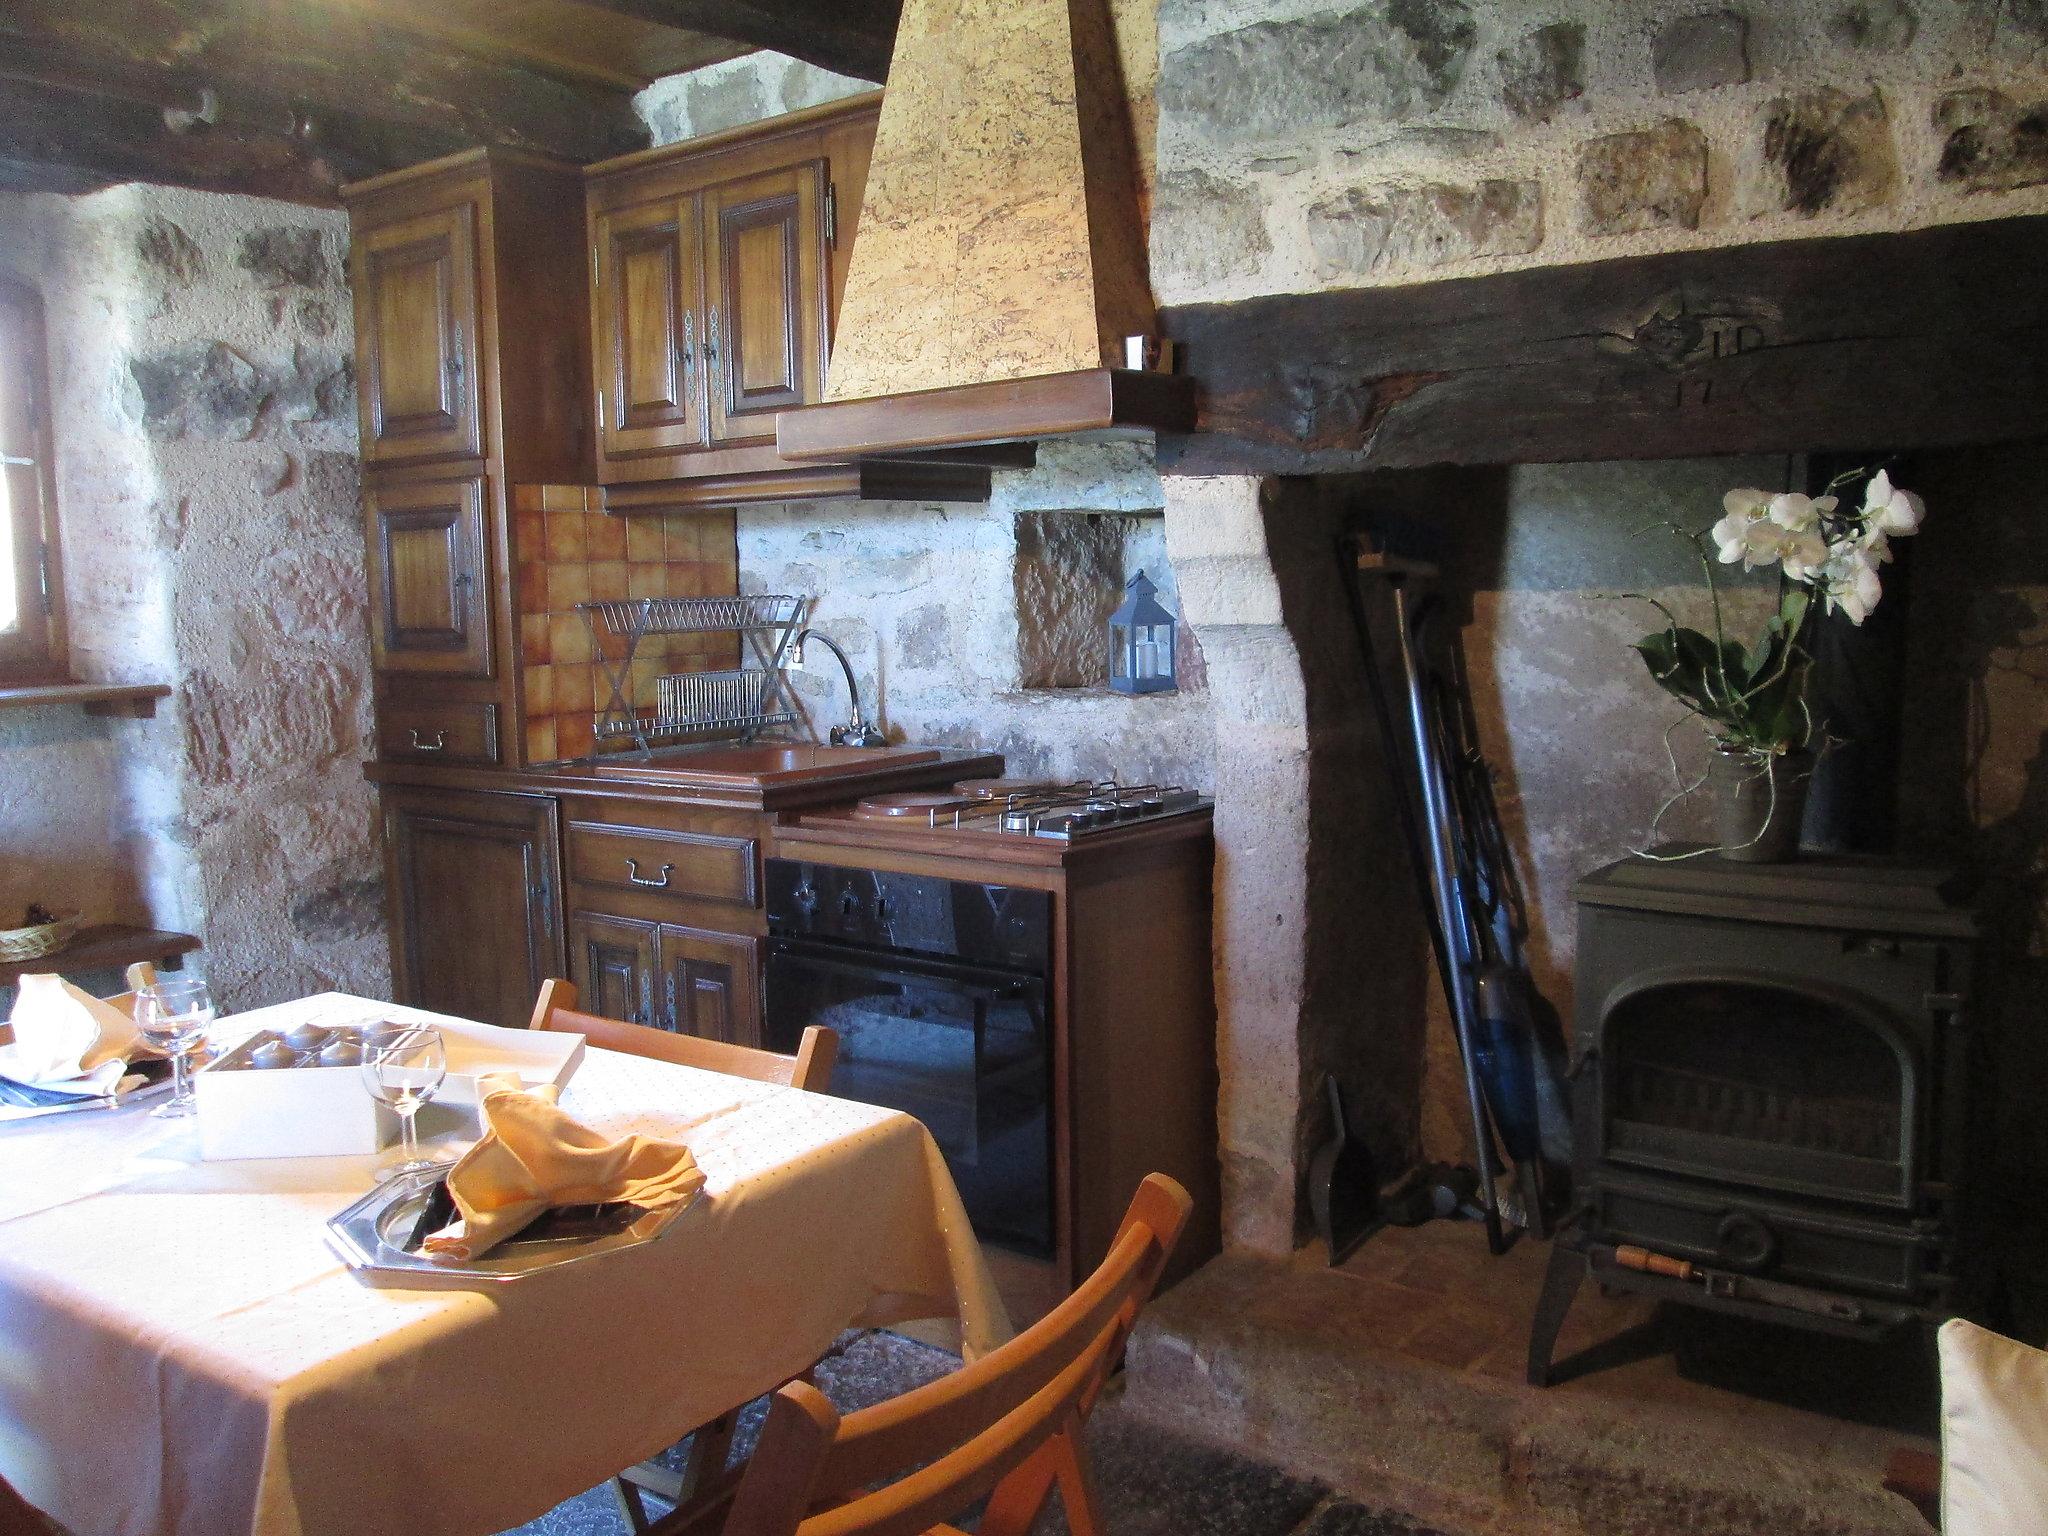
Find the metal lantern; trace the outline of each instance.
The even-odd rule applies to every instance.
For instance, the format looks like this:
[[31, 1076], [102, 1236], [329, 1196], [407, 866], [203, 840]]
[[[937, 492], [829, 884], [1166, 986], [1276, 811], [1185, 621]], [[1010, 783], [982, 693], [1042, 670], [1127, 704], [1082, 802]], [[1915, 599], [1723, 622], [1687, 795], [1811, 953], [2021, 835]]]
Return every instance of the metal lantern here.
[[1157, 590], [1142, 570], [1127, 583], [1125, 602], [1110, 616], [1110, 687], [1129, 694], [1175, 690], [1176, 617], [1155, 599]]

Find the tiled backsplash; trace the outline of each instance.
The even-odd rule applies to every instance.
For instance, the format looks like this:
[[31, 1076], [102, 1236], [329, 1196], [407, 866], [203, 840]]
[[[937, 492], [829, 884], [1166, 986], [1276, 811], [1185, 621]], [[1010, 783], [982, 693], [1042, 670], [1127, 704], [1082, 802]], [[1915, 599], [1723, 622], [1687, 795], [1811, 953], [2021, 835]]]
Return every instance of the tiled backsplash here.
[[[576, 608], [577, 603], [638, 597], [727, 595], [737, 592], [736, 524], [731, 510], [620, 516], [601, 511], [599, 491], [590, 487], [523, 485], [514, 490], [522, 685], [528, 762], [587, 756], [593, 747], [593, 712], [608, 703], [609, 689], [590, 630]], [[725, 634], [656, 637], [643, 642], [632, 666], [631, 703], [643, 712], [653, 705], [657, 675], [722, 668], [737, 665], [737, 640]]]

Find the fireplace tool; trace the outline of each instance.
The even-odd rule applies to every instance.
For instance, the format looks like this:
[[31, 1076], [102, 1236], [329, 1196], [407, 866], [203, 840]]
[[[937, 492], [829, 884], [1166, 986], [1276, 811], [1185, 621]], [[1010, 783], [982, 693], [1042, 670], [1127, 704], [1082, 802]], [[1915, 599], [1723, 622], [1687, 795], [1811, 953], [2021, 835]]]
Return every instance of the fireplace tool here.
[[[1459, 705], [1456, 680], [1429, 664], [1439, 597], [1413, 590], [1436, 576], [1433, 565], [1391, 554], [1363, 540], [1345, 545], [1346, 583], [1379, 726], [1391, 750], [1400, 740], [1359, 586], [1366, 574], [1382, 580], [1390, 592], [1415, 782], [1395, 773], [1395, 800], [1462, 1057], [1478, 1164], [1479, 1204], [1493, 1253], [1504, 1252], [1510, 1241], [1503, 1220], [1547, 1235], [1547, 1208], [1536, 1086], [1541, 1056], [1526, 1001], [1527, 977], [1516, 972], [1520, 919], [1492, 801], [1487, 766], [1472, 744], [1466, 711]], [[1496, 1133], [1514, 1167], [1516, 1191], [1500, 1189], [1496, 1175], [1507, 1167], [1496, 1148]]]

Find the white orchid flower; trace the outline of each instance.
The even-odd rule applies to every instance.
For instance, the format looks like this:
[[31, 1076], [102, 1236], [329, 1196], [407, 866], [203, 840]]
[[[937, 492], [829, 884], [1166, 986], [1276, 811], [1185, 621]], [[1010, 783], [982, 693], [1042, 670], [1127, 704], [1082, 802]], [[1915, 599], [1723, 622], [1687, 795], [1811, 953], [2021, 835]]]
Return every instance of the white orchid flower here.
[[1863, 510], [1865, 519], [1887, 535], [1909, 535], [1915, 532], [1926, 514], [1924, 501], [1916, 494], [1893, 485], [1884, 469], [1880, 469], [1868, 482]]
[[1779, 558], [1787, 533], [1766, 518], [1748, 519], [1732, 513], [1718, 522], [1710, 532], [1718, 547], [1717, 557], [1722, 564], [1733, 564], [1739, 560], [1746, 570], [1773, 563]]
[[1823, 589], [1829, 611], [1841, 611], [1855, 624], [1861, 625], [1880, 600], [1882, 589], [1875, 562], [1867, 551], [1852, 551], [1829, 560], [1823, 572]]
[[1754, 521], [1767, 515], [1773, 494], [1756, 488], [1736, 488], [1727, 492], [1723, 499], [1724, 511], [1732, 518], [1739, 518], [1745, 521]]
[[1808, 581], [1817, 575], [1831, 561], [1831, 551], [1815, 528], [1782, 533], [1779, 544], [1779, 553], [1787, 577], [1795, 581]]
[[1800, 493], [1786, 492], [1772, 496], [1769, 501], [1767, 514], [1775, 524], [1793, 533], [1803, 533], [1816, 527], [1823, 515], [1833, 511], [1837, 504], [1837, 499], [1831, 495], [1813, 498]]

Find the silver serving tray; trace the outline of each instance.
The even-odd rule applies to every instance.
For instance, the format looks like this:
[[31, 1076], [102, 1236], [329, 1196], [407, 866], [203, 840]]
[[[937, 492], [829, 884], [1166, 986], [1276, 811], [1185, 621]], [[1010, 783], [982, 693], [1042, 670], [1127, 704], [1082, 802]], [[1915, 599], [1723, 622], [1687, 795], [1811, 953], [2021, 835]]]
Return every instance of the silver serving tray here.
[[403, 1249], [434, 1186], [450, 1164], [391, 1178], [327, 1221], [327, 1242], [346, 1265], [374, 1284], [417, 1286], [436, 1284], [461, 1287], [504, 1283], [651, 1242], [670, 1226], [687, 1204], [622, 1220], [616, 1212], [602, 1212], [591, 1218], [558, 1220], [553, 1212], [541, 1219], [546, 1229], [506, 1241], [478, 1260], [443, 1263]]

